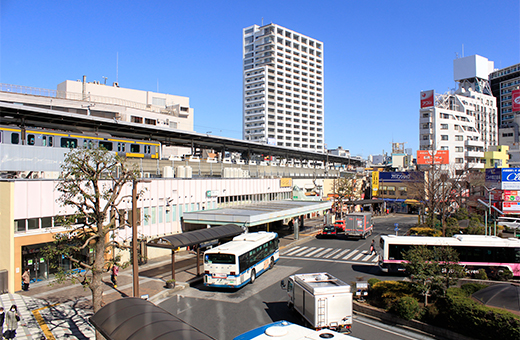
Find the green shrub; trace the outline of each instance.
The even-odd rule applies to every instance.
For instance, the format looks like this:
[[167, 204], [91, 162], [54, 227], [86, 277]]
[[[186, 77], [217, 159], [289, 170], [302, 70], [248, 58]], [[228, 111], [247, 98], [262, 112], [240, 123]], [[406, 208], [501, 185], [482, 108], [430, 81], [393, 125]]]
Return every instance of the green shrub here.
[[405, 296], [396, 300], [394, 304], [391, 306], [390, 311], [407, 320], [411, 320], [421, 315], [421, 308], [419, 304], [418, 300], [413, 297], [409, 296]]
[[488, 277], [486, 273], [485, 269], [481, 268], [482, 269], [479, 269], [477, 273], [473, 274], [473, 276], [475, 279], [486, 280], [488, 279]]
[[380, 281], [371, 286], [371, 291], [369, 295], [369, 299], [371, 303], [382, 308], [388, 309], [398, 299], [405, 296], [411, 296], [414, 292], [411, 282], [395, 281]]
[[381, 280], [376, 278], [370, 278], [369, 280], [368, 278], [369, 289], [371, 289], [373, 285], [374, 285], [379, 282], [381, 282]]
[[428, 304], [430, 305], [424, 307], [423, 312], [420, 319], [421, 321], [429, 323], [433, 323], [437, 319], [440, 312], [438, 308], [435, 304]]
[[474, 293], [478, 291], [487, 287], [488, 287], [488, 285], [476, 283], [465, 283], [467, 284], [463, 284], [460, 289], [463, 293], [464, 291], [465, 296], [469, 297], [470, 296]]
[[423, 226], [410, 228], [408, 232], [408, 235], [430, 236], [434, 236], [437, 237], [442, 235], [443, 234], [439, 231], [435, 229], [429, 227], [425, 227], [423, 224]]

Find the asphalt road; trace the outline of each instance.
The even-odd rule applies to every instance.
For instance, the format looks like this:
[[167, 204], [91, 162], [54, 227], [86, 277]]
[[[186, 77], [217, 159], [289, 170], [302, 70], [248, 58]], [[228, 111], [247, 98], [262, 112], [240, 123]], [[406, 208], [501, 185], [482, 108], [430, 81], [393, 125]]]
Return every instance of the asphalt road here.
[[[186, 322], [217, 339], [231, 339], [254, 328], [276, 321], [283, 320], [301, 324], [299, 316], [287, 307], [287, 294], [280, 286], [280, 281], [295, 273], [327, 272], [348, 283], [353, 283], [375, 277], [386, 279], [402, 279], [402, 277], [382, 276], [377, 267], [377, 256], [368, 253], [371, 240], [382, 234], [394, 233], [395, 223], [399, 223], [399, 228], [404, 229], [416, 221], [416, 216], [381, 217], [375, 221], [375, 233], [366, 240], [328, 239], [315, 238], [297, 246], [282, 249], [279, 262], [270, 270], [258, 277], [254, 284], [249, 284], [237, 290], [219, 290], [206, 288], [202, 284], [180, 291], [178, 295], [160, 303], [161, 307], [182, 319]], [[355, 316], [352, 335], [362, 339], [433, 339], [420, 334], [394, 326], [387, 325], [365, 317]]]

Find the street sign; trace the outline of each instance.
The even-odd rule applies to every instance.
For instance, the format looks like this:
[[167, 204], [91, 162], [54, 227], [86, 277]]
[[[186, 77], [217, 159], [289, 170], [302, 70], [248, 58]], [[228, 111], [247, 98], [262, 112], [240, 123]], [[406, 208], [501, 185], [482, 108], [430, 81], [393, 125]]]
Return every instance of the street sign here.
[[396, 223], [394, 224], [395, 228], [394, 229], [396, 233], [396, 236], [398, 236], [398, 232], [399, 228], [398, 227], [398, 223]]

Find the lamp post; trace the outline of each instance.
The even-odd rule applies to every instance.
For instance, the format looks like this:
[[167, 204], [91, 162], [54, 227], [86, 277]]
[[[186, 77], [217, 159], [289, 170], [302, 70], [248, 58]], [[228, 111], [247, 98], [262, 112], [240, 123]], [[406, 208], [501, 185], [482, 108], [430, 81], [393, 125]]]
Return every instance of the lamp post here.
[[133, 289], [133, 297], [139, 297], [139, 277], [138, 268], [137, 245], [137, 185], [138, 181], [134, 179], [132, 183], [133, 183], [132, 192], [132, 255]]
[[[486, 211], [485, 220], [485, 234], [487, 237], [488, 227], [488, 215], [490, 219], [491, 217], [491, 192], [497, 188], [495, 187], [489, 188], [485, 186], [483, 187], [488, 191], [489, 200], [488, 211]], [[490, 234], [491, 236], [491, 231]]]

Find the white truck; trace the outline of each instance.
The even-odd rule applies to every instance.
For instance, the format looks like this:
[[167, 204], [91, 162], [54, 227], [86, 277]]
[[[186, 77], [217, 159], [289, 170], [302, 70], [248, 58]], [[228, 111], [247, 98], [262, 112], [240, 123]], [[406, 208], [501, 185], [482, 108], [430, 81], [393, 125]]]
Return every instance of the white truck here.
[[[289, 277], [286, 289], [289, 297], [288, 306], [292, 309], [296, 310], [310, 325], [314, 329], [318, 330], [326, 328], [340, 332], [351, 333], [353, 318], [353, 296], [350, 285], [342, 281], [327, 273], [310, 273], [308, 274], [296, 274]], [[281, 281], [282, 287], [285, 287], [285, 282]]]

